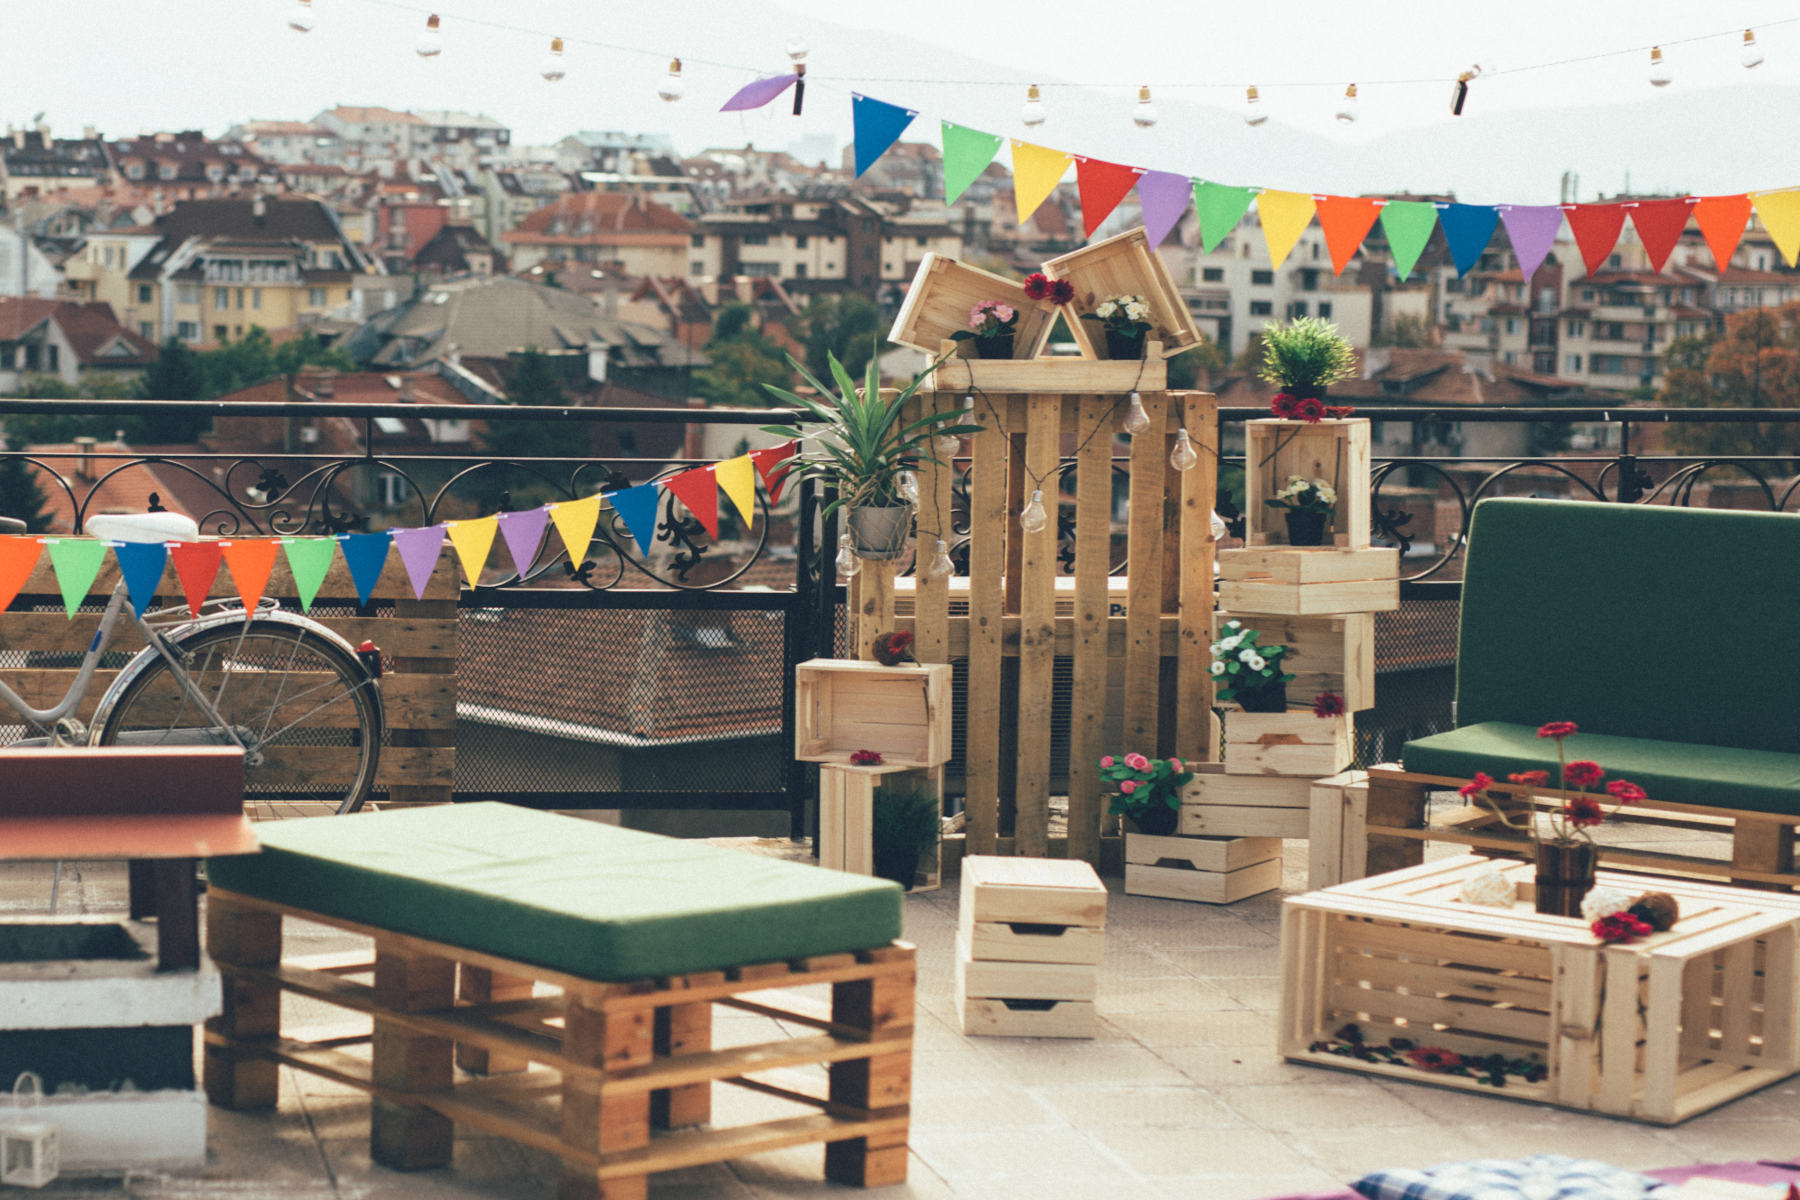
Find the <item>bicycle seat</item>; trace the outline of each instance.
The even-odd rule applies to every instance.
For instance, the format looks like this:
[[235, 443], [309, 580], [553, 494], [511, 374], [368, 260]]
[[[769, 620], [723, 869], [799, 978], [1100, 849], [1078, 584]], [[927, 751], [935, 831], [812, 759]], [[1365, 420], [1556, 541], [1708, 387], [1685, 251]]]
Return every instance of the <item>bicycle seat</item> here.
[[0, 516], [0, 535], [24, 535], [27, 531], [27, 526], [24, 521], [12, 518]]
[[173, 541], [196, 541], [200, 539], [199, 527], [193, 519], [182, 514], [164, 511], [151, 513], [99, 514], [89, 517], [84, 523], [84, 532], [99, 539], [110, 541], [143, 543]]

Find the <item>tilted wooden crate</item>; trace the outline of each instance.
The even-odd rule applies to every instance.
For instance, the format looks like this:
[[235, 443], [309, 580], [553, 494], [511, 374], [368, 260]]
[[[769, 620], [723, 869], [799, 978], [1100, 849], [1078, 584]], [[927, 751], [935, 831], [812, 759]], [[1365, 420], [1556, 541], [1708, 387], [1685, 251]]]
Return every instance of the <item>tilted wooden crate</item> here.
[[1307, 837], [1310, 779], [1266, 775], [1227, 774], [1223, 763], [1193, 763], [1188, 766], [1196, 775], [1182, 791], [1178, 831], [1183, 836], [1272, 838]]
[[965, 1035], [1092, 1037], [1107, 897], [1105, 888], [1089, 864], [1078, 861], [976, 855], [965, 858], [962, 870], [954, 999]]
[[1242, 626], [1259, 631], [1261, 645], [1283, 645], [1289, 648], [1281, 666], [1295, 677], [1287, 686], [1288, 694], [1296, 703], [1309, 704], [1314, 697], [1328, 691], [1342, 697], [1349, 712], [1365, 710], [1375, 705], [1374, 618], [1372, 613], [1304, 616], [1222, 611], [1215, 613], [1212, 635], [1216, 640], [1225, 634], [1226, 621], [1238, 620]]
[[1152, 327], [1146, 338], [1162, 342], [1161, 354], [1168, 358], [1199, 346], [1203, 339], [1165, 264], [1150, 244], [1145, 229], [1139, 227], [1044, 262], [1045, 273], [1073, 284], [1077, 295], [1066, 310], [1072, 335], [1086, 357], [1110, 359], [1100, 322], [1083, 320], [1080, 314], [1091, 313], [1099, 302], [1118, 295], [1142, 295], [1150, 307]]
[[846, 764], [858, 749], [880, 752], [887, 767], [932, 768], [948, 761], [951, 751], [949, 720], [952, 667], [947, 664], [903, 664], [891, 667], [858, 660], [816, 659], [796, 665], [796, 759], [809, 762]]
[[1362, 613], [1397, 610], [1399, 602], [1399, 561], [1397, 548], [1328, 548], [1253, 547], [1219, 552], [1219, 599], [1222, 607], [1244, 614], [1311, 615]]
[[[919, 266], [889, 334], [889, 340], [932, 354], [940, 354], [940, 345], [957, 332], [969, 329], [970, 312], [977, 303], [990, 300], [1005, 304], [1017, 310], [1013, 359], [1031, 359], [1040, 355], [1058, 316], [1056, 306], [1029, 298], [1020, 283], [942, 255], [927, 253]], [[974, 341], [965, 340], [955, 345], [957, 356], [975, 356]]]
[[1351, 715], [1320, 718], [1308, 710], [1292, 710], [1281, 713], [1228, 712], [1224, 718], [1224, 768], [1227, 775], [1261, 775], [1294, 777], [1309, 780], [1333, 775], [1349, 766], [1353, 757]]
[[1285, 510], [1267, 504], [1292, 476], [1324, 480], [1338, 495], [1329, 530], [1330, 544], [1344, 548], [1362, 548], [1370, 545], [1370, 501], [1372, 454], [1370, 421], [1360, 418], [1327, 419], [1315, 422], [1270, 418], [1245, 422], [1246, 542], [1250, 547], [1287, 544]]
[[1125, 888], [1126, 894], [1225, 904], [1278, 888], [1281, 882], [1281, 840], [1276, 837], [1173, 837], [1126, 833]]

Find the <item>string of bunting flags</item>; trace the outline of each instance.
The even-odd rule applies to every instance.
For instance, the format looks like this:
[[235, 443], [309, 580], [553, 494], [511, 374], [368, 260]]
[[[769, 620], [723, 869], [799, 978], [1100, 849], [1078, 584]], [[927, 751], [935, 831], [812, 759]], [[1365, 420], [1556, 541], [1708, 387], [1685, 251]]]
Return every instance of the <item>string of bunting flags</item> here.
[[[1697, 223], [1720, 270], [1726, 269], [1754, 210], [1790, 266], [1800, 257], [1800, 188], [1608, 203], [1534, 205], [1395, 200], [1305, 193], [1262, 187], [1228, 185], [1182, 174], [1105, 161], [977, 130], [945, 120], [940, 129], [946, 203], [954, 203], [1009, 142], [1017, 219], [1023, 226], [1074, 165], [1085, 234], [1090, 236], [1135, 187], [1151, 246], [1160, 245], [1192, 204], [1198, 218], [1203, 249], [1210, 253], [1256, 203], [1271, 265], [1279, 268], [1314, 218], [1324, 233], [1334, 272], [1340, 275], [1379, 221], [1400, 279], [1410, 274], [1435, 228], [1442, 230], [1459, 276], [1475, 265], [1497, 229], [1503, 225], [1527, 280], [1543, 262], [1566, 220], [1590, 276], [1605, 263], [1629, 218], [1656, 271], [1661, 271], [1691, 216]], [[918, 111], [853, 92], [852, 111], [855, 173], [860, 177], [897, 141], [918, 115]], [[732, 96], [721, 111], [738, 111], [767, 104], [795, 81], [792, 75], [754, 80]]]
[[756, 480], [761, 479], [772, 505], [779, 501], [798, 442], [791, 441], [631, 487], [474, 519], [448, 521], [424, 527], [324, 536], [261, 537], [189, 542], [111, 542], [90, 537], [29, 535], [0, 537], [0, 612], [12, 605], [46, 551], [67, 613], [72, 618], [86, 598], [110, 551], [117, 562], [134, 609], [141, 616], [152, 603], [171, 564], [189, 609], [197, 617], [223, 566], [248, 610], [255, 610], [280, 554], [286, 557], [303, 610], [309, 610], [337, 555], [341, 553], [361, 604], [367, 605], [394, 550], [417, 597], [422, 599], [446, 539], [452, 544], [470, 587], [478, 583], [496, 539], [504, 543], [516, 571], [523, 576], [533, 562], [552, 523], [573, 563], [582, 561], [598, 527], [603, 504], [610, 504], [645, 554], [654, 536], [660, 491], [669, 491], [716, 541], [719, 535], [719, 494], [722, 490], [744, 522], [753, 522]]

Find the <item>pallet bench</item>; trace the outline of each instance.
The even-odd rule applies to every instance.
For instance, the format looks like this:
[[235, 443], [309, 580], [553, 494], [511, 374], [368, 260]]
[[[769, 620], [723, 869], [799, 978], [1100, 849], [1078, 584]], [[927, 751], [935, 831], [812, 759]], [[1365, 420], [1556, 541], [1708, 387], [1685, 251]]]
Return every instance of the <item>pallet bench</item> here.
[[[649, 1175], [795, 1145], [824, 1143], [826, 1178], [866, 1187], [906, 1178], [915, 969], [913, 947], [897, 941], [900, 890], [893, 885], [503, 805], [479, 804], [290, 823], [269, 832], [261, 858], [212, 860], [207, 922], [209, 950], [225, 979], [224, 1011], [207, 1026], [204, 1084], [212, 1103], [236, 1109], [273, 1107], [281, 1063], [368, 1091], [372, 1098], [371, 1157], [384, 1166], [410, 1170], [450, 1163], [454, 1124], [513, 1139], [562, 1158], [559, 1197], [644, 1198]], [[282, 960], [282, 923], [291, 916], [371, 938], [373, 956], [319, 966]], [[371, 1019], [370, 1033], [303, 1040], [281, 1036], [282, 992], [327, 1002]], [[734, 1084], [817, 1111], [744, 1125], [663, 1132], [710, 1121], [713, 1082]], [[715, 1049], [711, 1016], [715, 1004], [795, 1023], [816, 1033]], [[829, 1081], [820, 1095], [790, 1085], [786, 1071], [824, 1063]], [[792, 991], [819, 985], [830, 988], [828, 1012]], [[456, 937], [419, 931], [435, 920], [456, 930]]]

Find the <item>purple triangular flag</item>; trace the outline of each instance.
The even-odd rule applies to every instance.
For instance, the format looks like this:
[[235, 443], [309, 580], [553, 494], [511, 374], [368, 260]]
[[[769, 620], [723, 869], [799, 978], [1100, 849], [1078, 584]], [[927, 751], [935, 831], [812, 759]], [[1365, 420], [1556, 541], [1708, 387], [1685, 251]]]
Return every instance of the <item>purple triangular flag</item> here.
[[1189, 177], [1169, 172], [1147, 171], [1136, 184], [1142, 217], [1151, 247], [1155, 248], [1166, 238], [1185, 211], [1193, 196], [1193, 183]]
[[609, 493], [603, 493], [603, 497], [625, 522], [641, 552], [648, 554], [655, 531], [656, 517], [661, 489], [654, 483], [646, 483], [631, 488]]
[[793, 85], [799, 77], [794, 73], [755, 80], [741, 88], [729, 98], [720, 111], [741, 111], [759, 108], [769, 103]]
[[1561, 207], [1557, 205], [1541, 206], [1507, 206], [1502, 208], [1501, 216], [1524, 278], [1527, 282], [1546, 257], [1562, 224], [1563, 216]]
[[446, 526], [440, 524], [422, 528], [393, 529], [391, 535], [417, 599], [422, 599], [438, 560], [446, 534]]
[[499, 514], [497, 520], [500, 531], [520, 578], [524, 577], [539, 551], [549, 518], [548, 507], [541, 506], [533, 509]]

